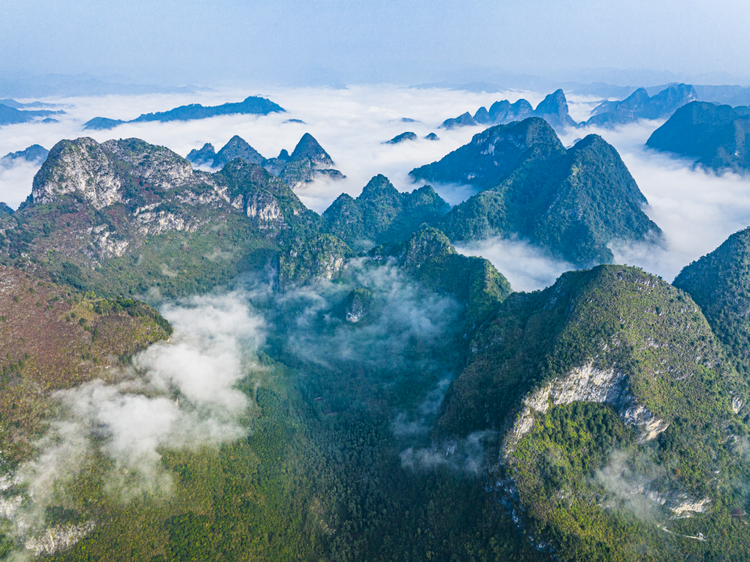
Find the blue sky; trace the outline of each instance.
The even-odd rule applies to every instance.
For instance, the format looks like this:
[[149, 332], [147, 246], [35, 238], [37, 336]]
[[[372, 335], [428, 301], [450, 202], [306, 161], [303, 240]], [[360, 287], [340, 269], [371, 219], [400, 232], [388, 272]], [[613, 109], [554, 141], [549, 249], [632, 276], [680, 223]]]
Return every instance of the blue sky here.
[[209, 2], [204, 0], [123, 1], [79, 0], [4, 0], [0, 22], [0, 70], [11, 71], [111, 74], [122, 74], [138, 79], [177, 83], [192, 82], [266, 80], [291, 82], [331, 76], [347, 81], [391, 81], [407, 83], [456, 78], [478, 79], [502, 71], [575, 78], [581, 70], [595, 68], [637, 69], [644, 68], [694, 75], [720, 71], [742, 77], [750, 73], [750, 35], [745, 31], [750, 18], [750, 4], [743, 1], [647, 0], [499, 0], [491, 1], [299, 0]]

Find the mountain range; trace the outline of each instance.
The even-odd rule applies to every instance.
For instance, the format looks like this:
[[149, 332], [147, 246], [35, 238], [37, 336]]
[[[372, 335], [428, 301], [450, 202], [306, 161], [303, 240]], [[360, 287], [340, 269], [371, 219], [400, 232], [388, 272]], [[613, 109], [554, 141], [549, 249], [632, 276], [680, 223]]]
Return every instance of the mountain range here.
[[45, 119], [51, 119], [50, 115], [55, 115], [64, 114], [64, 111], [60, 110], [24, 109], [19, 109], [13, 106], [18, 105], [13, 100], [3, 100], [12, 104], [6, 105], [0, 102], [0, 126], [7, 125], [33, 122]]
[[451, 153], [438, 162], [414, 169], [409, 174], [412, 179], [430, 182], [469, 184], [481, 189], [480, 193], [453, 208], [437, 225], [454, 243], [499, 236], [526, 239], [573, 263], [584, 266], [611, 261], [614, 257], [607, 245], [615, 239], [632, 240], [658, 239], [662, 231], [644, 213], [642, 208], [647, 202], [615, 149], [599, 136], [591, 134], [566, 151], [550, 124], [535, 116], [520, 122], [494, 126], [474, 136], [471, 142]]
[[247, 114], [267, 115], [274, 112], [285, 112], [283, 108], [266, 98], [255, 96], [251, 96], [240, 102], [225, 103], [217, 106], [204, 106], [200, 104], [192, 104], [178, 107], [168, 111], [144, 114], [130, 121], [100, 117], [95, 117], [84, 124], [84, 130], [106, 130], [111, 129], [123, 123], [185, 121], [204, 119], [222, 115]]
[[503, 124], [521, 120], [534, 116], [544, 119], [554, 128], [560, 130], [576, 126], [576, 122], [569, 116], [567, 101], [563, 90], [559, 89], [545, 97], [543, 101], [534, 109], [527, 100], [521, 99], [511, 104], [508, 100], [498, 101], [492, 104], [489, 110], [484, 107], [480, 107], [473, 116], [467, 112], [458, 117], [445, 120], [441, 126], [447, 129], [466, 126]]
[[592, 116], [581, 126], [593, 126], [610, 128], [644, 119], [652, 120], [670, 117], [677, 109], [699, 98], [694, 86], [683, 84], [670, 85], [670, 86], [651, 97], [644, 88], [639, 88], [623, 101], [605, 101], [592, 110]]
[[266, 159], [243, 139], [235, 134], [217, 154], [212, 144], [207, 143], [199, 150], [191, 150], [186, 159], [196, 165], [204, 165], [216, 168], [221, 168], [227, 163], [237, 158], [249, 163], [258, 164], [274, 175], [280, 178], [293, 188], [299, 187], [318, 178], [323, 177], [335, 180], [346, 178], [340, 171], [332, 168], [334, 164], [333, 160], [312, 135], [305, 133], [296, 146], [291, 155], [286, 149], [282, 149], [279, 155], [275, 158]]
[[12, 167], [16, 162], [21, 161], [29, 162], [40, 165], [46, 160], [49, 151], [43, 147], [37, 144], [34, 144], [22, 151], [13, 152], [7, 154], [0, 159], [0, 167]]
[[[473, 167], [486, 190], [451, 210], [429, 185], [402, 194], [383, 176], [374, 176], [356, 199], [342, 194], [321, 216], [306, 208], [288, 185], [265, 169], [239, 137], [225, 147], [229, 159], [218, 172], [201, 171], [167, 148], [134, 139], [96, 141], [84, 138], [56, 143], [34, 179], [30, 198], [13, 213], [0, 212], [0, 409], [4, 525], [0, 527], [0, 556], [37, 553], [52, 560], [520, 560], [619, 560], [624, 561], [745, 560], [750, 554], [747, 440], [750, 342], [747, 338], [749, 229], [733, 235], [719, 249], [685, 268], [672, 285], [639, 269], [615, 264], [568, 272], [542, 292], [514, 293], [506, 278], [485, 259], [459, 255], [451, 241], [473, 239], [489, 224], [506, 234], [515, 233], [581, 263], [604, 258], [608, 239], [637, 239], [659, 229], [642, 214], [643, 197], [614, 148], [593, 134], [566, 150], [546, 120], [534, 117], [484, 131], [430, 173], [461, 175]], [[146, 482], [166, 485], [138, 488], [145, 476], [119, 456], [117, 405], [143, 406], [132, 425], [145, 427], [154, 442], [164, 424], [146, 423], [148, 412], [180, 413], [179, 432], [191, 431], [191, 419], [227, 422], [211, 410], [213, 386], [174, 378], [144, 388], [152, 369], [189, 373], [195, 364], [208, 363], [212, 375], [233, 369], [236, 352], [243, 374], [229, 390], [245, 402], [233, 439], [185, 446], [166, 441], [153, 448]], [[49, 494], [29, 494], [28, 478], [57, 444], [84, 468], [56, 480]], [[334, 162], [313, 138], [305, 138], [280, 160], [330, 166]], [[229, 334], [250, 325], [253, 329], [242, 348]], [[98, 413], [78, 425], [65, 417], [93, 409]], [[137, 298], [171, 298], [157, 310]], [[49, 475], [68, 467], [67, 460], [51, 466]], [[33, 520], [23, 518], [33, 505], [41, 507]], [[142, 439], [126, 458], [148, 446]], [[190, 347], [206, 331], [209, 342]], [[73, 455], [84, 441], [87, 455]]]

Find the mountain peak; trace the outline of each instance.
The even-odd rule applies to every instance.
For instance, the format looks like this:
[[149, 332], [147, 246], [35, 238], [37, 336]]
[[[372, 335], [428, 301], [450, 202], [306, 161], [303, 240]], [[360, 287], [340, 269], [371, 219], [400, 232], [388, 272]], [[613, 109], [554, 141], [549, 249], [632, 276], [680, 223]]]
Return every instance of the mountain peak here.
[[575, 121], [569, 116], [569, 110], [566, 97], [562, 89], [559, 89], [554, 92], [546, 96], [534, 111], [534, 114], [547, 120], [552, 127], [558, 129], [568, 127], [572, 127], [576, 125]]
[[299, 141], [290, 157], [291, 161], [307, 158], [314, 164], [318, 164], [326, 166], [333, 166], [334, 162], [328, 153], [322, 147], [314, 137], [310, 133], [305, 133]]
[[214, 167], [220, 167], [232, 160], [239, 158], [247, 162], [257, 164], [262, 164], [264, 157], [237, 134], [230, 139], [222, 149], [218, 152], [214, 161]]

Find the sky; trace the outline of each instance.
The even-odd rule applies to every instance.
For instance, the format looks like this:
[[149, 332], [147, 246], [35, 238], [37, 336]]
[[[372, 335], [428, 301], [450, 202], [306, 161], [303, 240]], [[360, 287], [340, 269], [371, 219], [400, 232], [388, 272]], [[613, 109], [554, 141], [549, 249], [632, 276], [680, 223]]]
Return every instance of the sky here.
[[750, 36], [745, 29], [750, 17], [750, 4], [736, 0], [660, 0], [506, 0], [494, 1], [462, 0], [399, 1], [393, 0], [225, 0], [217, 3], [204, 0], [109, 0], [4, 0], [0, 22], [0, 70], [36, 73], [90, 73], [100, 76], [125, 76], [133, 80], [177, 84], [273, 83], [277, 84], [329, 82], [359, 83], [388, 82], [407, 84], [433, 80], [483, 80], [498, 72], [535, 74], [561, 79], [617, 79], [608, 69], [647, 69], [696, 77], [741, 81], [750, 74]]

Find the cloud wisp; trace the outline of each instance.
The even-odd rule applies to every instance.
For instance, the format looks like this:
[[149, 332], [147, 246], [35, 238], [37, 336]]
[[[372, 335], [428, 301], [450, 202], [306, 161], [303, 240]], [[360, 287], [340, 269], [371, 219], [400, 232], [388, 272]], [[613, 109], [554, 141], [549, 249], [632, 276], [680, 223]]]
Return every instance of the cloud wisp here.
[[44, 525], [43, 507], [69, 504], [68, 486], [88, 467], [102, 459], [105, 472], [105, 493], [121, 502], [146, 495], [166, 496], [171, 492], [172, 480], [161, 464], [163, 451], [217, 446], [247, 436], [252, 401], [237, 385], [248, 376], [259, 375], [261, 369], [255, 361], [255, 350], [265, 341], [265, 323], [249, 306], [243, 294], [235, 292], [219, 296], [195, 297], [161, 308], [175, 328], [172, 340], [155, 344], [133, 358], [133, 365], [109, 376], [110, 383], [98, 380], [54, 393], [60, 407], [47, 432], [37, 444], [38, 456], [19, 468], [11, 481], [10, 494], [31, 500], [13, 505], [4, 514], [12, 519], [18, 534], [25, 538], [35, 535]]

